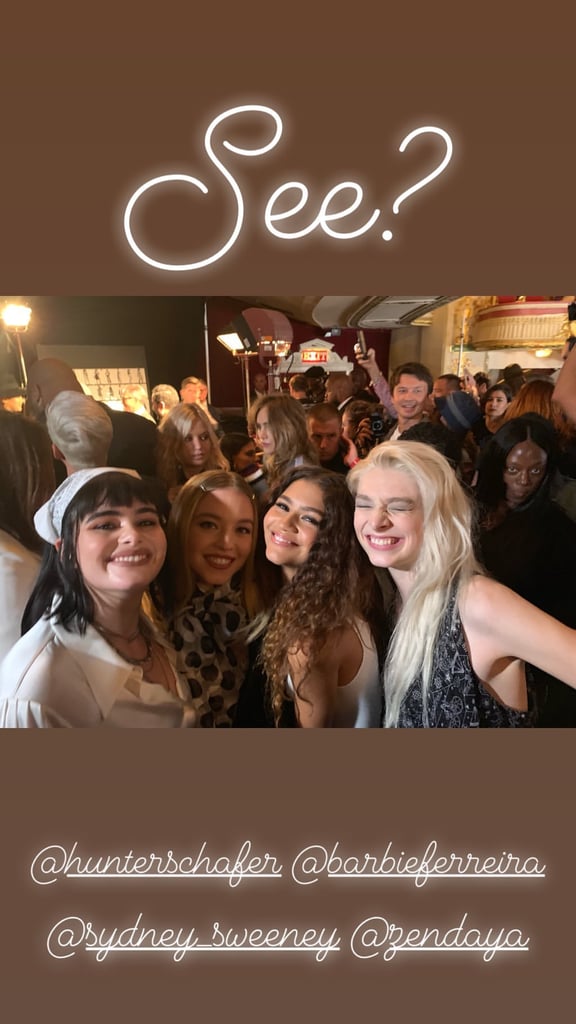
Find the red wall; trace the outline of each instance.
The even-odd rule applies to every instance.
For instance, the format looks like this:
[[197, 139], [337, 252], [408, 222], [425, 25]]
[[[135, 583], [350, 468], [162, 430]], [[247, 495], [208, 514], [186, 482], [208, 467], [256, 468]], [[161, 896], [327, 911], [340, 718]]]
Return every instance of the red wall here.
[[[226, 297], [208, 297], [206, 301], [209, 342], [211, 386], [211, 402], [218, 407], [234, 407], [243, 406], [242, 374], [240, 365], [234, 358], [217, 340], [217, 335], [230, 325], [231, 320], [245, 309], [246, 305], [236, 300]], [[375, 348], [380, 367], [386, 372], [388, 367], [390, 332], [386, 330], [364, 331], [368, 345]], [[323, 329], [289, 318], [293, 328], [292, 351], [297, 350], [300, 344], [318, 337], [323, 338]], [[355, 330], [345, 329], [340, 336], [328, 339], [334, 344], [334, 351], [353, 360], [354, 356], [354, 345], [357, 339]], [[262, 370], [259, 359], [254, 356], [251, 367], [251, 376]]]

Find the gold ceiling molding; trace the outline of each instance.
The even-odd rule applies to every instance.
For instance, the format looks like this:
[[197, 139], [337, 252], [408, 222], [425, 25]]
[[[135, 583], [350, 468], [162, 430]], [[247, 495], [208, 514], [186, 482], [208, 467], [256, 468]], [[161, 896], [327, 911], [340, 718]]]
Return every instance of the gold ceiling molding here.
[[564, 298], [562, 301], [525, 301], [493, 305], [477, 312], [470, 330], [469, 343], [473, 350], [563, 348], [568, 332], [567, 303]]

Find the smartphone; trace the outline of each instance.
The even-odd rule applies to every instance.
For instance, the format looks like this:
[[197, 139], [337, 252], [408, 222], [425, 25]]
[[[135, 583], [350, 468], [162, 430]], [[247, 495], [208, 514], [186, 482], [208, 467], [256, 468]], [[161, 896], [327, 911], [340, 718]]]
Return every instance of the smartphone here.
[[355, 351], [359, 354], [366, 358], [367, 352], [367, 347], [363, 330], [357, 330], [357, 342], [355, 345]]

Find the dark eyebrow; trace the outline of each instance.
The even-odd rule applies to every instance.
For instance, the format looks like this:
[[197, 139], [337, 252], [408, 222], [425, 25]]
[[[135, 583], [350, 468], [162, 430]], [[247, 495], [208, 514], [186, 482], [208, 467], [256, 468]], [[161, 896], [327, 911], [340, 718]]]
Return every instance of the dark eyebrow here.
[[[86, 521], [90, 522], [103, 517], [113, 515], [120, 515], [122, 511], [118, 508], [109, 508], [107, 509], [102, 509], [98, 510], [86, 517]], [[135, 510], [135, 515], [148, 514], [153, 514], [159, 516], [159, 513], [157, 508], [153, 506], [144, 506]]]
[[[313, 506], [307, 506], [299, 505], [301, 511], [313, 512], [317, 514], [318, 516], [323, 517], [325, 513], [321, 510]], [[285, 494], [281, 494], [275, 501], [282, 500], [286, 501], [289, 505], [294, 505], [294, 502]]]

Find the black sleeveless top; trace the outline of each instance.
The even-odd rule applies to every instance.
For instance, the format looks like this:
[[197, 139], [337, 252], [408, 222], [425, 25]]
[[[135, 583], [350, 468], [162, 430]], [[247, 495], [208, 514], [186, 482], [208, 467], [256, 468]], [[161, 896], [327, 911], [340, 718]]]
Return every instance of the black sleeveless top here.
[[466, 645], [455, 592], [449, 600], [438, 634], [426, 704], [427, 721], [424, 720], [422, 681], [419, 677], [407, 691], [400, 709], [398, 727], [407, 728], [505, 728], [529, 726], [531, 722], [528, 713], [516, 711], [501, 704], [488, 692], [473, 671]]

